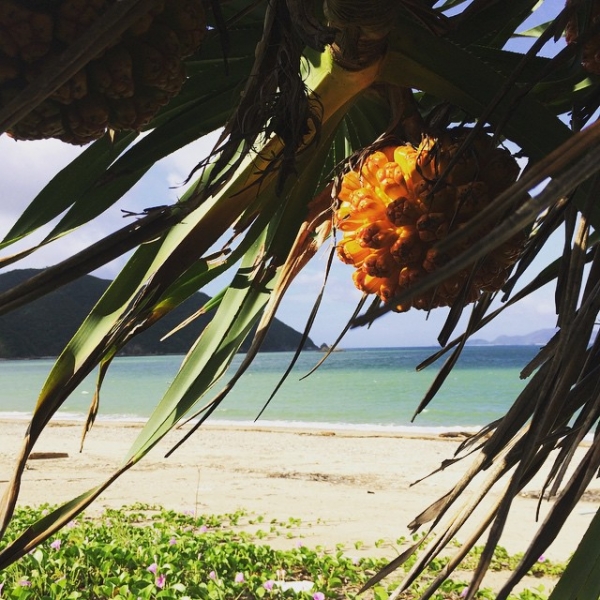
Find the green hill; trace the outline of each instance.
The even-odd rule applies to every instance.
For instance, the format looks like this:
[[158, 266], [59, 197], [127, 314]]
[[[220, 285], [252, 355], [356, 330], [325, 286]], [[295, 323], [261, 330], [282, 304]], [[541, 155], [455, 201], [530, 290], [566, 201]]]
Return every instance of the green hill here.
[[[0, 358], [32, 358], [57, 356], [110, 283], [110, 281], [87, 275], [25, 306], [0, 317]], [[209, 297], [202, 293], [196, 293], [151, 328], [136, 337], [125, 346], [121, 354], [136, 355], [185, 354], [213, 316], [203, 315], [164, 341], [160, 339], [202, 307]], [[261, 351], [292, 351], [297, 348], [301, 338], [301, 334], [275, 318], [263, 345]], [[33, 269], [11, 271], [0, 275], [0, 293], [40, 272]], [[305, 345], [305, 350], [318, 350], [310, 338]], [[246, 351], [250, 343], [250, 336], [241, 348]]]

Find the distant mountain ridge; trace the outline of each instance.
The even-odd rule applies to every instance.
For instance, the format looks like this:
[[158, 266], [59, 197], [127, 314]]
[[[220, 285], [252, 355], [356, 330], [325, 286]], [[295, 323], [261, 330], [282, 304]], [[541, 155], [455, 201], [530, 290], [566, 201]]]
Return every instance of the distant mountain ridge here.
[[558, 330], [555, 328], [547, 328], [520, 335], [502, 335], [497, 337], [493, 340], [475, 339], [470, 340], [466, 343], [469, 345], [546, 345]]
[[[0, 317], [0, 359], [53, 357], [58, 355], [111, 282], [91, 275], [86, 275], [29, 304]], [[210, 297], [199, 291], [149, 329], [137, 336], [124, 347], [121, 355], [144, 355], [185, 354], [212, 318], [212, 314], [200, 316], [188, 325], [162, 341], [164, 336], [201, 308]], [[294, 351], [300, 343], [302, 334], [275, 318], [260, 350], [265, 351]], [[0, 275], [0, 293], [28, 279], [40, 271], [34, 269], [12, 270]], [[319, 350], [309, 338], [304, 346], [304, 350]], [[247, 351], [251, 341], [250, 335], [242, 345], [241, 352]]]

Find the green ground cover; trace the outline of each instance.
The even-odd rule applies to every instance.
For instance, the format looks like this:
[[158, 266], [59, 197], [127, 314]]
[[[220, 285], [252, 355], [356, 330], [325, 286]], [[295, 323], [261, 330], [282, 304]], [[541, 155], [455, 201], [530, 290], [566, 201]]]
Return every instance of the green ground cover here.
[[[54, 537], [0, 574], [0, 598], [19, 600], [103, 600], [108, 598], [122, 600], [197, 600], [277, 599], [316, 600], [354, 598], [365, 581], [387, 562], [383, 558], [352, 557], [351, 553], [363, 544], [358, 541], [352, 549], [340, 545], [332, 552], [319, 547], [312, 549], [304, 545], [298, 530], [300, 520], [273, 521], [241, 511], [226, 515], [198, 515], [175, 512], [140, 504], [116, 510], [107, 509], [101, 517], [82, 517], [71, 523]], [[40, 517], [49, 507], [19, 508], [6, 542]], [[460, 599], [467, 586], [466, 580], [448, 579], [435, 596], [436, 600]], [[491, 569], [498, 570], [513, 570], [520, 558], [498, 547]], [[393, 580], [387, 580], [362, 596], [367, 599], [386, 600], [401, 576], [396, 573]], [[538, 576], [558, 576], [564, 567], [541, 558], [531, 574]], [[282, 535], [295, 541], [293, 549], [281, 550], [269, 546], [268, 539]], [[519, 600], [538, 600], [548, 595], [540, 588], [532, 588], [512, 597]], [[475, 567], [479, 548], [466, 557], [461, 573]], [[437, 559], [431, 568], [431, 578], [444, 564], [444, 559]], [[494, 598], [490, 589], [479, 592], [478, 599]], [[400, 597], [409, 600], [417, 595], [417, 589]], [[399, 548], [407, 541], [400, 537], [396, 542]]]

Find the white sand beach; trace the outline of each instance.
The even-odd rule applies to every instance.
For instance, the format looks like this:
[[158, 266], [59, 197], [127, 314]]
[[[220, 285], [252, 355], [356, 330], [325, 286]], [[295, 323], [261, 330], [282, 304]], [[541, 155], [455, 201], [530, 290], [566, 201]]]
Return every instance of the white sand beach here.
[[[343, 544], [355, 553], [397, 555], [399, 537], [411, 535], [406, 525], [432, 502], [448, 491], [466, 467], [470, 458], [415, 485], [411, 483], [437, 468], [444, 459], [452, 455], [460, 440], [440, 437], [413, 437], [404, 435], [345, 431], [310, 431], [213, 426], [204, 427], [166, 460], [164, 455], [182, 435], [181, 431], [172, 433], [147, 456], [105, 491], [88, 512], [101, 512], [106, 505], [115, 508], [139, 502], [157, 504], [169, 509], [200, 513], [223, 514], [241, 509], [271, 519], [302, 519], [298, 532], [304, 544], [334, 549], [337, 544]], [[50, 457], [29, 461], [23, 480], [19, 504], [62, 503], [104, 481], [117, 469], [142, 426], [130, 423], [102, 422], [96, 424], [87, 439], [82, 454], [79, 449], [82, 424], [57, 422], [50, 424], [35, 448], [35, 452], [48, 453]], [[592, 493], [578, 505], [561, 533], [545, 555], [551, 560], [564, 560], [573, 552], [597, 509], [596, 494]], [[511, 553], [525, 550], [537, 527], [536, 516], [537, 500], [530, 497], [518, 497], [501, 542]], [[26, 426], [25, 421], [0, 421], [0, 492], [7, 485]], [[536, 477], [524, 491], [535, 492], [541, 488], [543, 477]], [[551, 505], [543, 501], [540, 516], [542, 520]], [[292, 544], [289, 540], [277, 538], [272, 544]], [[356, 541], [363, 543], [360, 551], [354, 550]]]

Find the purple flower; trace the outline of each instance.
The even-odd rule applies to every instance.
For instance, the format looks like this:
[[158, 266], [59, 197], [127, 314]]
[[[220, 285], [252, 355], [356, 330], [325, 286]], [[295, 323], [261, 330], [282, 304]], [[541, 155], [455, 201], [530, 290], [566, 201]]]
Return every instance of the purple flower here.
[[61, 539], [55, 539], [50, 545], [51, 548], [55, 550], [59, 550], [61, 547]]
[[176, 544], [177, 542], [176, 538], [175, 537], [171, 537], [169, 541], [169, 545], [171, 545], [171, 546]]
[[461, 598], [465, 598], [467, 595], [469, 591], [469, 589], [468, 587], [464, 587], [460, 594], [460, 595]]
[[155, 584], [159, 589], [163, 589], [165, 585], [166, 578], [164, 574], [161, 574], [156, 577]]
[[153, 563], [147, 567], [147, 571], [153, 574], [156, 574], [158, 567], [157, 563]]
[[214, 570], [210, 572], [208, 576], [211, 580], [216, 580], [216, 573]]
[[303, 547], [303, 544], [301, 540], [297, 540], [296, 545], [297, 548], [299, 548]]
[[263, 583], [264, 590], [265, 589], [269, 591], [270, 591], [273, 589], [274, 585], [274, 581], [269, 579]]
[[235, 583], [243, 583], [244, 581], [244, 577], [243, 573], [239, 572], [235, 575], [235, 580], [234, 578]]
[[198, 531], [201, 533], [206, 533], [208, 531], [208, 527], [206, 525], [202, 525], [199, 529]]
[[315, 592], [312, 597], [313, 599], [314, 600], [325, 600], [325, 596], [323, 592]]
[[544, 562], [546, 561], [546, 557], [543, 555], [541, 555], [538, 560], [540, 562]]
[[19, 585], [22, 587], [31, 587], [32, 584], [31, 581], [24, 579], [19, 581]]

